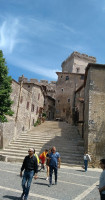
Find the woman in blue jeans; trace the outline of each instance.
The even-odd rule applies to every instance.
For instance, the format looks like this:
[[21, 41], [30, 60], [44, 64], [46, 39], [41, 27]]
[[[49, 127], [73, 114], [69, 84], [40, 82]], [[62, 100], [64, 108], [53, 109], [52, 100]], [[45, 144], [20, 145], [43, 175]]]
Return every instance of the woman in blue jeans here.
[[89, 153], [88, 155], [86, 151], [84, 154], [84, 160], [85, 172], [87, 171], [88, 163], [88, 161], [92, 161], [91, 160]]

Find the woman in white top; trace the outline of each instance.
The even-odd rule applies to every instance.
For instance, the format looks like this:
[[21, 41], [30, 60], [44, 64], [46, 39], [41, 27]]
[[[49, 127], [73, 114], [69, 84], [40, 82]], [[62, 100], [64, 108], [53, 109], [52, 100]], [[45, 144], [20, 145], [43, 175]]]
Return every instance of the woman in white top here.
[[87, 171], [88, 163], [88, 161], [92, 161], [91, 160], [89, 153], [88, 155], [86, 151], [84, 154], [84, 160], [85, 172]]

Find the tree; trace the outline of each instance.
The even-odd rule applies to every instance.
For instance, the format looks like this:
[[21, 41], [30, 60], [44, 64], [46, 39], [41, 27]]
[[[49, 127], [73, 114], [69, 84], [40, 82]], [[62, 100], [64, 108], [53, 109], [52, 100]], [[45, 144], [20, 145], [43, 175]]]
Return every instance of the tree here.
[[13, 102], [11, 101], [10, 96], [10, 95], [12, 91], [11, 85], [12, 81], [12, 79], [9, 75], [8, 77], [8, 69], [6, 65], [5, 58], [3, 58], [3, 53], [1, 49], [0, 52], [0, 122], [7, 122], [6, 114], [7, 115], [8, 115], [12, 116], [13, 115], [13, 111], [11, 110], [11, 106]]

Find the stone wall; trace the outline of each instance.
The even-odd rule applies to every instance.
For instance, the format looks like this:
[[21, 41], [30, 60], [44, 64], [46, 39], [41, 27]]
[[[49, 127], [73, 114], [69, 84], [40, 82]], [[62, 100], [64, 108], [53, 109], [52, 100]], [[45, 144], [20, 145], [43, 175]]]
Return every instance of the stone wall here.
[[51, 98], [53, 97], [47, 96], [46, 95], [44, 102], [44, 110], [46, 113], [46, 119], [49, 120], [54, 120], [55, 108], [55, 99]]
[[82, 75], [80, 74], [76, 74], [60, 72], [57, 72], [58, 78], [58, 80], [56, 86], [56, 103], [55, 108], [56, 112], [55, 114], [55, 118], [61, 118], [61, 119], [70, 123], [72, 123], [72, 110], [74, 103], [74, 92], [83, 82]]
[[34, 84], [40, 86], [47, 88], [46, 89], [47, 96], [50, 96], [55, 99], [56, 95], [56, 81], [47, 82], [49, 81], [47, 80], [40, 80], [40, 82], [36, 79], [32, 79], [28, 80], [26, 77], [22, 76], [20, 77], [19, 78], [19, 82], [23, 81], [24, 87], [30, 91], [32, 88]]
[[[34, 124], [37, 120], [39, 115], [39, 111], [40, 107], [43, 107], [44, 103], [44, 99], [43, 92], [40, 86], [38, 86], [34, 84], [29, 88], [27, 84], [27, 88], [25, 88], [23, 83], [21, 82], [20, 84], [14, 80], [12, 82], [12, 90], [11, 99], [13, 100], [12, 109], [14, 111], [14, 115], [11, 117], [8, 116], [8, 122], [6, 123], [0, 124], [0, 148], [4, 148], [9, 144], [11, 140], [14, 140], [23, 132], [30, 130]], [[30, 88], [30, 92], [29, 90]]]
[[85, 54], [81, 54], [78, 52], [73, 52], [62, 64], [62, 72], [78, 73], [82, 73], [85, 74], [85, 68], [87, 67], [88, 63], [96, 63], [96, 58], [91, 56], [89, 56]]
[[38, 118], [39, 113], [39, 109], [44, 107], [44, 96], [40, 86], [37, 86], [37, 85], [33, 87], [32, 90], [32, 103], [34, 106], [34, 112], [31, 112], [31, 125], [33, 125], [34, 120], [36, 122]]
[[84, 133], [83, 129], [84, 123], [84, 86], [82, 85], [81, 87], [76, 90], [78, 91], [75, 91], [75, 95], [74, 104], [75, 108], [74, 106], [75, 110], [74, 108], [74, 125], [75, 123], [75, 118], [77, 113], [76, 108], [78, 111], [78, 120], [76, 125], [78, 125], [79, 134], [80, 134], [82, 138], [84, 137]]
[[84, 119], [85, 117], [84, 132], [85, 150], [88, 150], [92, 157], [92, 165], [97, 166], [99, 165], [99, 161], [101, 158], [105, 158], [105, 88], [104, 84], [105, 80], [105, 65], [91, 64], [89, 64], [87, 68], [87, 77], [85, 89], [85, 106]]

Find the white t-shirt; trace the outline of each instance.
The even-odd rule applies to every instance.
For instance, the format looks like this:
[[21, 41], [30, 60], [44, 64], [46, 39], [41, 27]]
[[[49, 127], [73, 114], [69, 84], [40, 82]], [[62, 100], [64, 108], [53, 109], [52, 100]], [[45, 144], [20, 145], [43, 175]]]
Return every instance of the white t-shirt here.
[[84, 156], [84, 160], [92, 161], [91, 160], [91, 158], [89, 154], [85, 154]]

